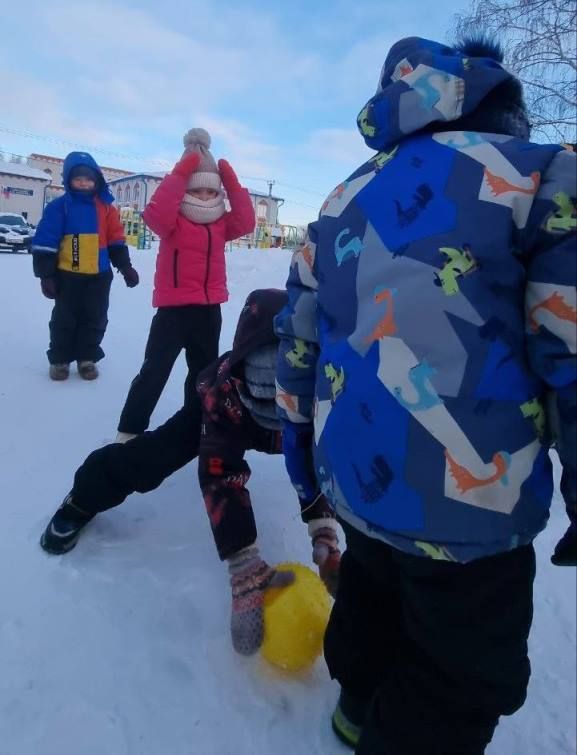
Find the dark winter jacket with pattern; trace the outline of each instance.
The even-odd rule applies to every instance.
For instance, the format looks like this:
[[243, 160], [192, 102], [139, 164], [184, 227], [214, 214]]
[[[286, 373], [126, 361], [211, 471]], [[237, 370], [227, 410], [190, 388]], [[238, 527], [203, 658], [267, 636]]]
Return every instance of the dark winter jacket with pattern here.
[[530, 542], [546, 523], [554, 489], [544, 395], [553, 390], [560, 423], [559, 449], [564, 469], [562, 488], [570, 513], [575, 511], [576, 495], [576, 162], [574, 154], [557, 146], [541, 146], [510, 135], [527, 136], [522, 103], [515, 102], [516, 83], [498, 60], [468, 54], [414, 37], [394, 46], [385, 64], [376, 95], [360, 113], [358, 124], [367, 144], [378, 152], [329, 195], [302, 248], [293, 257], [288, 283], [289, 302], [275, 323], [280, 340], [277, 402], [284, 420], [284, 443], [289, 472], [299, 466], [293, 451], [313, 436], [318, 481], [342, 518], [363, 532], [411, 553], [464, 562]]
[[[246, 486], [252, 472], [244, 457], [247, 450], [254, 450], [270, 454], [282, 454], [280, 423], [278, 430], [268, 429], [258, 424], [240, 399], [239, 391], [243, 390], [243, 361], [250, 352], [262, 346], [278, 342], [273, 330], [273, 319], [287, 301], [285, 291], [270, 289], [253, 292], [248, 298], [240, 316], [232, 349], [200, 374], [197, 385], [203, 408], [203, 418], [199, 454], [199, 480], [220, 558], [224, 560], [239, 550], [255, 543], [257, 534], [250, 496]], [[322, 496], [312, 507], [309, 501], [301, 501], [303, 521], [307, 522], [315, 518], [334, 515]], [[309, 453], [310, 462], [303, 464], [307, 487], [315, 488], [312, 458]]]

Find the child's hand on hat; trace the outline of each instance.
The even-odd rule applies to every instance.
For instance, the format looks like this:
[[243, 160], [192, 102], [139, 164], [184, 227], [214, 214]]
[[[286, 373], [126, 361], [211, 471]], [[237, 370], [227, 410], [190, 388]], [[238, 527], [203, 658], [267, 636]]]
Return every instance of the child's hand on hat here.
[[218, 162], [219, 173], [224, 187], [227, 193], [235, 192], [241, 189], [241, 185], [235, 172], [229, 163], [225, 159], [220, 159]]
[[172, 173], [180, 176], [186, 179], [188, 179], [192, 173], [196, 171], [201, 161], [201, 157], [199, 153], [195, 151], [191, 152], [185, 152], [179, 161], [174, 167]]

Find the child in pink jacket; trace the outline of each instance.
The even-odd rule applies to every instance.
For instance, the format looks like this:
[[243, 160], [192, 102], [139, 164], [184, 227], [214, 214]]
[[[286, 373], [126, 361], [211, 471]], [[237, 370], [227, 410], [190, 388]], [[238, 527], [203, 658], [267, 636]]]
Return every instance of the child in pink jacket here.
[[[164, 178], [143, 213], [144, 221], [160, 238], [154, 285], [153, 306], [158, 308], [153, 318], [141, 370], [132, 382], [119, 423], [117, 441], [123, 442], [146, 430], [152, 414], [180, 351], [184, 348], [188, 367], [188, 375], [185, 386], [185, 405], [196, 399], [196, 381], [198, 373], [218, 357], [221, 325], [220, 305], [229, 298], [226, 283], [225, 243], [251, 232], [255, 224], [254, 210], [248, 190], [242, 188], [232, 167], [224, 160], [219, 160], [218, 168], [210, 151], [210, 136], [203, 128], [189, 130], [184, 139], [185, 152], [170, 174]], [[231, 207], [228, 213], [225, 208], [223, 185]]]

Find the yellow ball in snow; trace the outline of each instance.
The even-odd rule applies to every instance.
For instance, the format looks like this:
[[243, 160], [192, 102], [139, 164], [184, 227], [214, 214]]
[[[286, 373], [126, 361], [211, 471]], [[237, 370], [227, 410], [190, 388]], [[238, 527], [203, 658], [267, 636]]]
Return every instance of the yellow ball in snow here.
[[324, 633], [327, 625], [331, 607], [331, 599], [320, 577], [308, 567], [297, 563], [282, 563], [275, 567], [278, 571], [294, 571], [295, 581], [286, 588], [271, 588], [266, 591], [264, 601], [264, 615], [265, 635], [261, 650], [262, 656], [270, 663], [286, 672], [293, 673], [303, 671], [313, 664], [322, 651]]

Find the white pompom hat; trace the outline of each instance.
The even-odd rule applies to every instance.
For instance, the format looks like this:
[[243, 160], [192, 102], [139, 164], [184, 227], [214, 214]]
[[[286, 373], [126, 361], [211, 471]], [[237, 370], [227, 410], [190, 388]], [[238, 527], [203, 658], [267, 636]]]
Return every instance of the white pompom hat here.
[[187, 185], [187, 189], [199, 189], [204, 188], [222, 192], [222, 185], [217, 165], [210, 151], [211, 138], [208, 132], [202, 128], [192, 128], [184, 135], [183, 140], [185, 153], [198, 152], [201, 157], [201, 161], [197, 170], [191, 175]]

